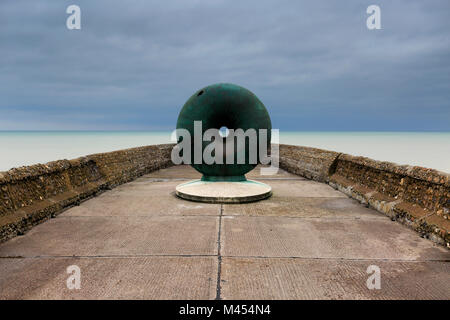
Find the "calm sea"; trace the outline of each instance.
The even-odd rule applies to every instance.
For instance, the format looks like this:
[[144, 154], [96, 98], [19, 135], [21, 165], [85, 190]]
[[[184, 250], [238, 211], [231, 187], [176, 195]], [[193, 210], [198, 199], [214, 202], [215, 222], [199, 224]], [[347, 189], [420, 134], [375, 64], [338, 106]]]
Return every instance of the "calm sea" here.
[[[308, 146], [369, 157], [373, 159], [394, 162], [400, 164], [418, 165], [439, 170], [450, 173], [450, 132], [438, 133], [408, 132], [284, 132], [280, 131], [280, 143]], [[70, 159], [85, 155], [147, 145], [167, 143], [171, 143], [171, 132], [165, 132], [29, 132], [15, 132], [0, 132], [0, 171], [6, 171], [10, 168], [62, 159]]]

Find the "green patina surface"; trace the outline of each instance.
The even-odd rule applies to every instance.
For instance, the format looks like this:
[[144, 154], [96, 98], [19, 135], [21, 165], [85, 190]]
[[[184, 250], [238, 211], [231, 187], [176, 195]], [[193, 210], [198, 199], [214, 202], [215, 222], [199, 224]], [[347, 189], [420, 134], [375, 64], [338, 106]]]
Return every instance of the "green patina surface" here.
[[[267, 110], [263, 103], [250, 91], [242, 87], [233, 84], [225, 83], [221, 83], [208, 86], [199, 90], [189, 98], [183, 107], [179, 115], [177, 122], [177, 129], [185, 129], [189, 131], [191, 135], [191, 162], [193, 167], [203, 175], [202, 181], [241, 181], [245, 180], [245, 174], [254, 168], [256, 165], [249, 162], [249, 138], [245, 142], [245, 149], [238, 151], [236, 140], [234, 144], [234, 164], [225, 164], [226, 154], [226, 150], [224, 150], [224, 157], [223, 164], [207, 164], [203, 162], [199, 164], [194, 164], [194, 121], [202, 121], [202, 135], [210, 128], [220, 129], [222, 127], [226, 127], [229, 129], [241, 129], [245, 132], [249, 129], [255, 129], [257, 133], [261, 129], [267, 129], [268, 136], [267, 143], [267, 147], [270, 148], [271, 128], [271, 121]], [[245, 152], [245, 160], [243, 164], [237, 164], [237, 157], [241, 152]], [[205, 147], [211, 143], [210, 141], [202, 141], [202, 153]], [[259, 154], [259, 139], [258, 141], [258, 149], [257, 162], [260, 163]], [[223, 137], [225, 149], [226, 149], [226, 139]], [[180, 136], [177, 141], [180, 142]]]

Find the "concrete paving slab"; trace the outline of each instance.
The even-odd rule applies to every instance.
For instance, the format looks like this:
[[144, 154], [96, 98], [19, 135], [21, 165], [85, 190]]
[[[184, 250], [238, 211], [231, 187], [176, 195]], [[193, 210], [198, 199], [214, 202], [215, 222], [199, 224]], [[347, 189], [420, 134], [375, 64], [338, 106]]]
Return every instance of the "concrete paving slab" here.
[[387, 220], [314, 219], [310, 218], [225, 216], [222, 222], [222, 255], [227, 256], [293, 257], [323, 258], [362, 259], [395, 259], [418, 260], [437, 259], [450, 261], [450, 252], [428, 240], [420, 238], [415, 232], [397, 223]]
[[309, 180], [273, 180], [264, 182], [268, 184], [272, 187], [272, 192], [274, 196], [304, 197], [332, 197], [347, 198], [346, 195], [334, 189], [328, 185], [321, 183]]
[[30, 230], [25, 236], [17, 237], [5, 243], [0, 246], [0, 257], [68, 256], [142, 255], [212, 255], [217, 253], [218, 217], [177, 217], [161, 216], [156, 217], [59, 217], [50, 220]]
[[213, 204], [193, 202], [180, 199], [171, 193], [158, 196], [157, 199], [153, 196], [148, 196], [139, 193], [126, 195], [119, 193], [113, 195], [106, 193], [101, 196], [94, 198], [82, 203], [78, 206], [65, 211], [61, 216], [150, 216], [171, 215], [175, 216], [194, 215], [220, 215], [220, 204]]
[[[353, 261], [309, 259], [270, 259], [222, 258], [221, 294], [224, 299], [363, 299], [450, 299], [450, 283], [449, 278], [450, 268], [448, 263], [438, 262], [408, 262], [364, 261]], [[380, 269], [380, 290], [368, 290], [366, 282], [370, 275], [366, 272], [369, 265], [377, 265]]]
[[119, 186], [113, 189], [98, 196], [98, 198], [105, 197], [122, 197], [137, 196], [151, 198], [156, 198], [174, 193], [177, 185], [184, 182], [186, 180], [171, 181], [173, 180], [163, 181], [141, 180], [138, 180]]
[[[130, 258], [50, 258], [28, 259], [0, 259], [0, 292], [0, 299], [214, 299], [216, 295], [217, 277], [217, 257], [134, 257]], [[66, 283], [69, 275], [66, 268], [72, 265], [76, 265], [80, 268], [81, 276], [81, 289], [68, 290]]]
[[155, 171], [144, 176], [140, 180], [149, 179], [201, 179], [202, 174], [197, 171], [189, 165], [181, 165], [177, 166], [174, 166], [159, 170]]
[[245, 175], [249, 179], [263, 180], [278, 179], [289, 179], [302, 180], [306, 180], [306, 179], [288, 172], [284, 170], [279, 168], [277, 173], [272, 175], [263, 175], [261, 171], [261, 168], [266, 168], [269, 166], [265, 166], [259, 165], [254, 169]]
[[358, 218], [363, 219], [387, 219], [386, 216], [371, 209], [365, 207], [355, 200], [349, 198], [331, 197], [320, 197], [314, 198], [296, 197], [278, 196], [275, 195], [263, 201], [246, 204], [227, 204], [223, 206], [223, 215], [268, 216], [306, 217], [354, 219]]

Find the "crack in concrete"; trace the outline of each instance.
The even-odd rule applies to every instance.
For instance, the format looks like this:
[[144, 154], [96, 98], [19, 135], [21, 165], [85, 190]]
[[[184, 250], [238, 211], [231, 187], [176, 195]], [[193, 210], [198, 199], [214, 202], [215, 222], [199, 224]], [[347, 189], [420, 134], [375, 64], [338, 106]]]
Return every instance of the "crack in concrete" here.
[[218, 266], [217, 279], [216, 296], [215, 300], [221, 300], [221, 268], [222, 264], [221, 245], [221, 229], [222, 225], [223, 209], [223, 204], [220, 204], [220, 211], [218, 231], [218, 255], [217, 253], [218, 259]]
[[[446, 263], [450, 262], [450, 259], [428, 259], [424, 260], [404, 259], [378, 258], [354, 258], [332, 257], [322, 257], [300, 256], [254, 256], [244, 255], [240, 256], [236, 255], [224, 255], [220, 254], [146, 254], [124, 255], [96, 255], [88, 256], [62, 255], [58, 256], [54, 255], [26, 256], [0, 256], [0, 260], [3, 259], [63, 259], [71, 258], [76, 259], [121, 259], [137, 258], [158, 257], [177, 257], [192, 258], [215, 257], [219, 257], [221, 263], [223, 258], [246, 259], [285, 259], [308, 260], [343, 261], [381, 261], [394, 263], [399, 262], [424, 263], [429, 262], [442, 262]], [[221, 264], [218, 268], [217, 292], [220, 294], [221, 286], [220, 287], [221, 275]]]

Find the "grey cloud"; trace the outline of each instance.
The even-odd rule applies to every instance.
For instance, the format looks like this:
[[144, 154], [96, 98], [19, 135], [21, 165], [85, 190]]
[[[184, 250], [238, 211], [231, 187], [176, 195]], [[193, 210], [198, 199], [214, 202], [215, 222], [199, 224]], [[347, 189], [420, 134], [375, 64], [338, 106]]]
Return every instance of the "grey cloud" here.
[[[366, 9], [374, 1], [142, 1], [86, 1], [17, 0], [0, 2], [0, 109], [3, 129], [51, 129], [63, 127], [87, 129], [147, 129], [172, 128], [182, 104], [198, 88], [215, 82], [233, 82], [244, 86], [255, 92], [269, 108], [275, 127], [290, 130], [447, 130], [450, 119], [450, 23], [446, 17], [450, 4], [446, 1], [377, 1], [382, 11], [382, 30], [370, 31], [365, 27]], [[82, 31], [70, 31], [65, 28], [66, 6], [75, 3], [81, 6], [82, 12]]]

